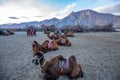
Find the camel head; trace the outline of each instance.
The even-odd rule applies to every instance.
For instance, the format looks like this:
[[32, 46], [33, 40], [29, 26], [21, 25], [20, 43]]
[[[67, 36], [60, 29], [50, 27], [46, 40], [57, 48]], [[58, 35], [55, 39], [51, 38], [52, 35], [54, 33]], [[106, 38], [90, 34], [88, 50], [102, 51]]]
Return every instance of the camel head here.
[[41, 50], [41, 46], [37, 41], [33, 41], [32, 45], [32, 49], [34, 53], [36, 53]]
[[36, 65], [40, 65], [39, 64], [42, 66], [44, 62], [45, 61], [44, 56], [42, 51], [37, 51], [39, 52], [34, 53], [32, 63]]

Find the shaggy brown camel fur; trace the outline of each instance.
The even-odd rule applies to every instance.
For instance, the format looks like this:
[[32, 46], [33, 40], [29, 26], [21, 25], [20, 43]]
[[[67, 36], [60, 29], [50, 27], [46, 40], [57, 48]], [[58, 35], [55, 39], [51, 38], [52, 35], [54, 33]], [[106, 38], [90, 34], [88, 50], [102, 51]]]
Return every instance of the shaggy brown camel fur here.
[[47, 34], [48, 38], [52, 40], [56, 40], [60, 38], [61, 36], [59, 34], [55, 34], [51, 35]]
[[15, 34], [13, 30], [8, 30], [9, 35], [14, 35]]
[[[75, 56], [73, 55], [72, 54], [69, 58], [65, 58], [61, 55], [56, 56], [45, 62], [45, 60], [44, 56], [41, 52], [38, 52], [34, 54], [39, 54], [39, 58], [35, 58], [38, 60], [33, 60], [33, 63], [37, 63], [35, 61], [39, 62], [40, 65], [42, 70], [42, 73], [45, 73], [43, 77], [43, 80], [57, 80], [60, 75], [66, 75], [70, 77], [68, 78], [74, 79], [79, 77], [83, 77], [83, 72], [81, 67], [80, 64], [78, 64]], [[38, 65], [38, 64], [39, 63], [35, 64]]]
[[67, 46], [71, 46], [71, 42], [65, 37], [61, 38], [60, 38], [56, 40], [56, 42], [58, 45]]
[[50, 34], [50, 31], [45, 30], [44, 33], [46, 34]]
[[54, 50], [58, 50], [58, 46], [55, 41], [55, 40], [50, 41], [46, 40], [41, 44], [40, 45], [37, 41], [33, 41], [32, 48], [32, 49], [34, 53], [40, 51], [41, 51], [45, 53], [48, 51]]
[[48, 41], [50, 40], [45, 40], [41, 45], [44, 50], [49, 51], [54, 50], [58, 50], [58, 46], [55, 41], [56, 40]]
[[36, 41], [33, 41], [32, 46], [32, 51], [35, 53], [39, 51], [43, 51], [43, 49], [41, 45]]
[[66, 31], [65, 34], [67, 37], [74, 37], [74, 33], [71, 31]]

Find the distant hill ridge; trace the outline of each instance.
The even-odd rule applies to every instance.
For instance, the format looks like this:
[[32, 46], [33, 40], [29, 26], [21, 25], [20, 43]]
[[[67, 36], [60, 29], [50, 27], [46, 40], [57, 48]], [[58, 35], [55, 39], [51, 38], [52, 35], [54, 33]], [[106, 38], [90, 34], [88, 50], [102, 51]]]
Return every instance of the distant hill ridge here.
[[62, 19], [52, 18], [53, 19], [48, 19], [41, 21], [26, 22], [18, 24], [6, 24], [0, 25], [0, 28], [6, 28], [4, 27], [9, 28], [25, 28], [27, 24], [28, 25], [32, 25], [34, 26], [41, 27], [43, 25], [49, 26], [50, 25], [54, 25], [59, 28], [62, 27], [69, 26], [73, 27], [71, 26], [75, 26], [79, 25], [84, 27], [85, 25], [87, 28], [91, 28], [97, 25], [101, 26], [111, 24], [114, 26], [112, 27], [120, 27], [120, 16], [113, 15], [108, 13], [99, 13], [95, 11], [91, 10], [87, 9], [89, 10], [84, 10], [76, 12], [72, 12], [67, 16]]

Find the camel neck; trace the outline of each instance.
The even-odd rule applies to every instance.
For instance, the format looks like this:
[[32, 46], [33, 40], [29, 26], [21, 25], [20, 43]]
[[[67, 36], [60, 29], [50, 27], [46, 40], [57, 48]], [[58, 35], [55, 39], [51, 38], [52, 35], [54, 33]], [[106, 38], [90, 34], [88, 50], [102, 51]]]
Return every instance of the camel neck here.
[[41, 68], [46, 64], [46, 61], [44, 59], [43, 62], [40, 64]]

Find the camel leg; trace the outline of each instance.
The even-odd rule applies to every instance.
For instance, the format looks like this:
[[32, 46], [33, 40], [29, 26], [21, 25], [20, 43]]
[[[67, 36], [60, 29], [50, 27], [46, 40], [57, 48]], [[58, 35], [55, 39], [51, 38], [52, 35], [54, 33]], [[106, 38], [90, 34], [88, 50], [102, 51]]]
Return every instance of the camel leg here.
[[54, 50], [58, 50], [58, 48], [57, 44], [54, 44], [53, 49]]
[[43, 76], [43, 80], [57, 80], [58, 76], [57, 76], [50, 74], [46, 74]]

